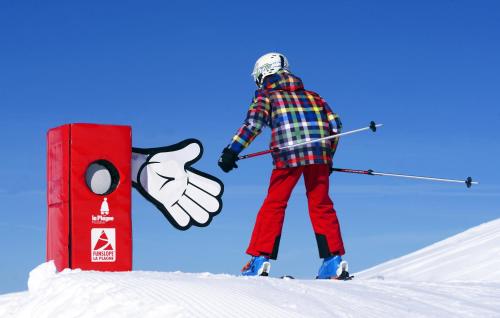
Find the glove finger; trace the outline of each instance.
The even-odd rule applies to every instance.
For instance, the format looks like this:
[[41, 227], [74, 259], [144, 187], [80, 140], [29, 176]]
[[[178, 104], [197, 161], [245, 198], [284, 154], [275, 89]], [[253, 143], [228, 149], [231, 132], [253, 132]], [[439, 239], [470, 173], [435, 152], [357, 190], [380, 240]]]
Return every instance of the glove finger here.
[[190, 171], [187, 171], [189, 183], [190, 183], [214, 196], [218, 196], [221, 192], [222, 191], [222, 187], [220, 183]]
[[179, 163], [183, 165], [187, 162], [193, 161], [194, 159], [198, 157], [201, 151], [201, 145], [195, 142], [189, 143], [181, 149], [173, 151], [166, 152], [162, 152], [158, 153], [151, 157], [150, 161], [169, 162], [175, 162]]
[[238, 168], [238, 164], [237, 166], [236, 162], [234, 162], [233, 165], [232, 169], [233, 168]]
[[191, 217], [198, 223], [202, 224], [206, 223], [209, 219], [209, 215], [201, 206], [196, 203], [189, 197], [185, 195], [179, 199], [178, 204], [181, 208], [188, 212]]
[[188, 225], [190, 221], [190, 216], [177, 204], [175, 204], [170, 207], [167, 210], [172, 218], [176, 221], [179, 226], [184, 227]]
[[194, 186], [189, 185], [186, 191], [186, 195], [198, 205], [202, 207], [206, 211], [212, 213], [218, 211], [220, 207], [220, 203], [215, 197], [208, 193]]
[[179, 156], [180, 154], [185, 161], [186, 162], [188, 162], [193, 160], [199, 156], [201, 151], [201, 147], [200, 144], [194, 142], [192, 143], [191, 143], [181, 150]]

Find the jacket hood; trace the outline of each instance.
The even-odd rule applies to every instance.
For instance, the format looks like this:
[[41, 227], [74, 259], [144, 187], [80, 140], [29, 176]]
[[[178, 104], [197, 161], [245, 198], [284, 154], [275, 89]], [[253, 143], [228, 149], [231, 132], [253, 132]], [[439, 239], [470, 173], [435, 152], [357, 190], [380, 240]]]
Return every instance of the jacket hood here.
[[286, 71], [283, 70], [268, 76], [264, 80], [262, 86], [262, 90], [285, 90], [290, 91], [303, 90], [304, 86], [300, 78]]

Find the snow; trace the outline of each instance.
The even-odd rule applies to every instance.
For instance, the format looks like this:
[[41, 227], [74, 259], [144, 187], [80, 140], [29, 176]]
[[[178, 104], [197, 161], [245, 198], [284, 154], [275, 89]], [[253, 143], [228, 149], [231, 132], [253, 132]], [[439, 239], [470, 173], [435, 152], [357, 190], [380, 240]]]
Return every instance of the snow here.
[[500, 218], [473, 228], [415, 252], [402, 257], [379, 265], [356, 274], [358, 278], [370, 278], [399, 280], [444, 282], [457, 281], [482, 281], [486, 282], [495, 281], [500, 282]]
[[356, 274], [353, 281], [291, 280], [267, 277], [244, 277], [221, 274], [199, 273], [133, 271], [129, 272], [101, 272], [74, 270], [67, 270], [57, 273], [53, 262], [42, 263], [30, 273], [27, 292], [0, 295], [0, 317], [142, 317], [359, 317], [500, 317], [500, 219], [477, 227], [416, 252]]

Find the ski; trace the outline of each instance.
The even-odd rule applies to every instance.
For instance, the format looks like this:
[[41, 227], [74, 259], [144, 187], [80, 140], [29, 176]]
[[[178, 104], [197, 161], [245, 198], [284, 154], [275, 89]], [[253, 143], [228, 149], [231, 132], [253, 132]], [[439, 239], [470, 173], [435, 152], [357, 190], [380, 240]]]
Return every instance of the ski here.
[[[343, 272], [339, 277], [335, 278], [331, 278], [330, 280], [348, 281], [353, 279], [356, 276], [352, 275], [348, 275], [350, 274], [347, 272]], [[283, 275], [281, 276], [276, 278], [288, 280], [294, 280], [295, 278], [294, 276], [290, 275]], [[258, 276], [273, 278], [272, 276], [269, 276], [269, 274], [265, 272]]]
[[348, 275], [350, 274], [347, 272], [343, 272], [340, 276], [334, 279], [335, 280], [346, 281], [351, 280], [356, 276], [352, 275]]
[[293, 276], [289, 275], [284, 275], [279, 278], [281, 279], [287, 279], [285, 280], [295, 279]]

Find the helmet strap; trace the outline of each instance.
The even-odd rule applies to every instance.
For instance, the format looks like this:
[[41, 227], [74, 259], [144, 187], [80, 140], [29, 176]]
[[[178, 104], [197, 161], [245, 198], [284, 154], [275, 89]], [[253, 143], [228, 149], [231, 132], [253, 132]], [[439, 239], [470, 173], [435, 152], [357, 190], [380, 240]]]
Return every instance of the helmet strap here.
[[263, 75], [261, 72], [257, 78], [255, 82], [256, 82], [256, 85], [260, 88], [262, 85]]

